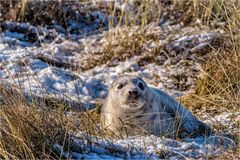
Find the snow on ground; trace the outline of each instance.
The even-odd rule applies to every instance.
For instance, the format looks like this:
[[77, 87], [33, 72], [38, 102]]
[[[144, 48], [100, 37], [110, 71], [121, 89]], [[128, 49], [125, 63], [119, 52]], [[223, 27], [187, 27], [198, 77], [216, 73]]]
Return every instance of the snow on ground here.
[[[108, 37], [107, 31], [94, 35], [75, 40], [68, 39], [62, 35], [50, 43], [41, 43], [41, 46], [31, 44], [27, 45], [27, 39], [21, 39], [26, 36], [19, 33], [11, 32], [12, 28], [29, 28], [34, 28], [28, 24], [15, 24], [9, 22], [9, 29], [5, 29], [1, 36], [0, 51], [0, 57], [1, 67], [0, 74], [2, 79], [21, 87], [25, 90], [26, 94], [31, 94], [41, 96], [48, 94], [59, 99], [66, 99], [80, 103], [84, 103], [100, 98], [105, 98], [107, 94], [109, 84], [120, 74], [129, 73], [138, 75], [142, 77], [150, 83], [162, 89], [171, 93], [181, 95], [182, 93], [191, 92], [193, 88], [199, 71], [201, 66], [196, 57], [191, 50], [200, 50], [205, 47], [222, 34], [216, 31], [202, 31], [202, 33], [193, 32], [191, 28], [183, 30], [180, 36], [178, 33], [170, 43], [166, 40], [170, 35], [177, 31], [172, 31], [169, 27], [165, 29], [155, 25], [149, 25], [148, 31], [155, 32], [154, 34], [159, 37], [167, 37], [154, 41], [146, 42], [145, 53], [142, 55], [134, 56], [125, 61], [116, 61], [115, 64], [109, 67], [109, 64], [103, 64], [91, 66], [94, 63], [98, 61], [99, 56], [98, 52], [103, 51], [106, 46]], [[141, 59], [145, 57], [150, 52], [160, 46], [164, 46], [169, 53], [168, 57], [160, 55], [156, 57], [156, 63], [150, 63], [144, 62], [144, 65], [140, 65]], [[15, 39], [18, 43], [13, 44], [9, 39]], [[182, 29], [179, 25], [176, 30]], [[110, 43], [119, 43], [114, 40]], [[134, 28], [132, 32], [136, 32]], [[162, 60], [162, 63], [157, 62]]]
[[[161, 138], [154, 136], [137, 136], [129, 137], [124, 139], [116, 140], [103, 140], [99, 138], [91, 136], [91, 137], [85, 135], [84, 133], [80, 133], [77, 137], [73, 138], [73, 143], [71, 147], [73, 148], [71, 152], [63, 150], [60, 145], [56, 145], [56, 149], [63, 154], [63, 158], [73, 158], [80, 159], [78, 158], [95, 159], [105, 159], [103, 158], [112, 159], [175, 159], [204, 159], [221, 155], [226, 154], [228, 149], [236, 149], [237, 147], [235, 143], [230, 139], [225, 137], [219, 136], [202, 137], [198, 137], [194, 139], [187, 139], [183, 141], [179, 141], [165, 138]], [[91, 143], [84, 142], [83, 139], [86, 140], [86, 136], [91, 140]], [[81, 146], [86, 151], [85, 153], [77, 152], [81, 150]]]
[[[20, 87], [29, 96], [44, 97], [48, 96], [62, 100], [67, 100], [76, 104], [84, 104], [85, 107], [94, 107], [96, 100], [106, 98], [108, 91], [108, 87], [115, 78], [121, 74], [135, 74], [141, 76], [149, 83], [176, 96], [181, 96], [182, 94], [192, 92], [197, 78], [201, 69], [201, 59], [204, 58], [204, 54], [199, 58], [195, 53], [203, 53], [208, 46], [215, 44], [219, 37], [224, 36], [223, 31], [185, 27], [181, 25], [168, 25], [167, 22], [158, 24], [153, 23], [148, 25], [145, 33], [158, 38], [154, 40], [148, 40], [143, 43], [144, 48], [141, 54], [136, 55], [129, 58], [125, 61], [113, 59], [105, 64], [97, 63], [105, 54], [100, 55], [109, 44], [109, 33], [119, 32], [121, 28], [96, 32], [100, 23], [108, 27], [108, 17], [101, 12], [92, 12], [90, 16], [96, 17], [90, 25], [78, 22], [69, 22], [72, 35], [67, 35], [67, 30], [58, 25], [49, 26], [45, 27], [33, 26], [27, 23], [3, 22], [0, 25], [3, 30], [0, 36], [0, 76], [2, 84], [6, 82]], [[171, 159], [182, 158], [198, 158], [218, 155], [224, 152], [224, 145], [216, 147], [211, 141], [214, 137], [206, 139], [202, 137], [193, 140], [179, 141], [151, 136], [147, 137], [136, 137], [120, 140], [115, 140], [110, 143], [106, 141], [96, 141], [96, 145], [90, 146], [85, 146], [85, 150], [89, 147], [89, 151], [84, 154], [76, 151], [68, 152], [63, 152], [66, 157], [71, 156], [78, 159], [83, 158], [89, 159], [96, 158], [108, 159], [113, 158], [125, 159], [140, 158], [152, 158], [156, 159], [167, 158]], [[153, 62], [146, 60], [146, 57], [159, 47], [164, 50], [166, 54], [155, 54]], [[140, 29], [137, 26], [129, 29], [127, 37], [130, 37]], [[123, 37], [119, 39], [112, 39], [110, 43], [116, 45], [125, 39]], [[226, 142], [232, 147], [235, 147], [231, 140], [227, 138]], [[110, 149], [113, 146], [117, 146], [114, 154]], [[56, 149], [61, 150], [61, 146], [56, 145]], [[121, 9], [126, 9], [126, 6], [120, 6]], [[74, 32], [80, 29], [82, 32]], [[79, 141], [79, 137], [74, 140]]]

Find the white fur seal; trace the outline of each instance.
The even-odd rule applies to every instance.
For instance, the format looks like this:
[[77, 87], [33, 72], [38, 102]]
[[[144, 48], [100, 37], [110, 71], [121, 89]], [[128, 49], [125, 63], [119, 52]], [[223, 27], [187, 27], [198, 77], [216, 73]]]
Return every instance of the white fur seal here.
[[153, 135], [168, 137], [181, 137], [189, 135], [189, 136], [208, 135], [212, 133], [212, 129], [208, 126], [199, 120], [189, 111], [181, 104], [172, 97], [171, 96], [156, 88], [148, 86], [141, 78], [136, 76], [130, 75], [122, 75], [115, 80], [111, 85], [109, 89], [109, 93], [104, 105], [102, 109], [101, 118], [101, 124], [103, 128], [113, 131], [115, 134], [119, 133], [124, 134], [128, 134], [132, 135], [142, 133], [155, 134]]

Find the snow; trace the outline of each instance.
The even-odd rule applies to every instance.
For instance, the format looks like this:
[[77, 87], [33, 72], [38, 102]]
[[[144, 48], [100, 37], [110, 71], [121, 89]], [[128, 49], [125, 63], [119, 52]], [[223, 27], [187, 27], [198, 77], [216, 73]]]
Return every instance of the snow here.
[[[196, 76], [194, 77], [192, 73], [200, 70], [200, 65], [193, 61], [193, 65], [182, 66], [181, 63], [188, 63], [188, 61], [179, 59], [178, 63], [172, 66], [171, 62], [175, 58], [167, 59], [163, 65], [159, 65], [152, 63], [147, 64], [144, 66], [139, 66], [138, 61], [143, 56], [135, 56], [127, 61], [117, 62], [115, 66], [109, 67], [105, 64], [86, 70], [82, 70], [77, 68], [83, 68], [88, 65], [89, 61], [96, 52], [101, 51], [106, 42], [107, 36], [106, 31], [100, 34], [83, 38], [78, 41], [72, 40], [64, 40], [60, 43], [44, 43], [40, 45], [43, 47], [31, 47], [19, 46], [15, 44], [16, 48], [9, 47], [5, 44], [0, 44], [0, 52], [1, 62], [5, 64], [2, 70], [1, 69], [3, 79], [10, 82], [18, 79], [21, 87], [29, 86], [25, 88], [27, 94], [30, 92], [42, 95], [41, 93], [49, 92], [54, 96], [58, 98], [64, 98], [61, 94], [71, 97], [71, 100], [85, 102], [98, 98], [102, 98], [106, 97], [108, 88], [107, 87], [119, 74], [129, 73], [138, 75], [142, 77], [147, 81], [171, 93], [180, 95], [185, 92], [191, 92], [194, 86], [194, 81], [196, 81]], [[176, 48], [179, 44], [179, 42], [186, 40], [184, 43], [195, 41], [196, 37], [206, 37], [205, 33], [192, 36], [183, 36], [172, 42], [172, 49]], [[187, 90], [183, 91], [174, 83], [176, 77], [183, 74], [187, 75], [185, 82]], [[155, 75], [161, 78], [156, 82], [152, 81]], [[214, 33], [212, 32], [207, 36], [207, 40], [211, 39], [211, 34], [214, 39]], [[200, 46], [205, 45], [205, 40], [199, 40]], [[152, 46], [157, 46], [153, 42], [148, 50], [151, 50]], [[154, 26], [156, 30], [160, 27]], [[11, 36], [13, 39], [18, 36]], [[5, 39], [6, 35], [1, 38]], [[16, 32], [12, 32], [13, 35]], [[171, 46], [166, 47], [171, 48]]]
[[[115, 139], [101, 140], [101, 138], [93, 137], [95, 136], [88, 137], [91, 141], [91, 145], [81, 140], [86, 135], [83, 133], [79, 133], [79, 135], [72, 140], [77, 144], [75, 150], [80, 146], [84, 147], [87, 152], [85, 154], [73, 152], [74, 153], [64, 152], [60, 146], [57, 147], [65, 154], [63, 154], [66, 158], [75, 156], [80, 157], [84, 157], [96, 159], [108, 158], [113, 159], [113, 158], [120, 159], [198, 159], [217, 156], [218, 155], [226, 153], [228, 149], [237, 147], [233, 141], [224, 137], [219, 136], [203, 137], [198, 137], [195, 139], [187, 139], [184, 141], [179, 141], [166, 138], [162, 137], [162, 138], [154, 136], [134, 136], [123, 139]], [[221, 145], [220, 145], [223, 139], [225, 143], [226, 145], [224, 149]], [[74, 147], [74, 145], [70, 147]]]

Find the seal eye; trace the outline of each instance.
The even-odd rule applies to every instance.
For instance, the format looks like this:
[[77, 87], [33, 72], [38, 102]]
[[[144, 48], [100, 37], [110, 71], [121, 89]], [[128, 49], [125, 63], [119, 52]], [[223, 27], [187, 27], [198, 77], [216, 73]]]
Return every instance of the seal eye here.
[[142, 90], [144, 90], [144, 84], [141, 82], [139, 82], [138, 87]]
[[118, 84], [116, 88], [119, 89], [121, 89], [125, 86], [121, 83], [119, 84]]

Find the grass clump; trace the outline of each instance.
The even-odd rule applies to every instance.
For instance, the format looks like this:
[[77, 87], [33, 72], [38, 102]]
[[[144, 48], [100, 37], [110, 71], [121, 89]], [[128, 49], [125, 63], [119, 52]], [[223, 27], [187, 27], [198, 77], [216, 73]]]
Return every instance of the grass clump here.
[[[5, 89], [1, 87], [0, 93], [1, 97], [0, 114], [0, 158], [9, 159], [31, 159], [40, 158], [38, 159], [59, 158], [61, 154], [57, 152], [54, 146], [55, 144], [59, 144], [67, 148], [70, 135], [70, 127], [69, 123], [63, 113], [59, 113], [59, 111], [47, 109], [43, 106], [36, 103], [28, 104], [20, 95], [22, 94], [14, 89], [14, 96], [9, 89]], [[9, 101], [8, 97], [11, 97], [11, 101]], [[18, 95], [15, 93], [20, 93]]]
[[202, 77], [198, 80], [195, 92], [195, 98], [201, 100], [203, 104], [201, 105], [195, 103], [191, 106], [208, 106], [209, 109], [217, 110], [220, 111], [220, 109], [229, 110], [237, 110], [240, 103], [239, 90], [240, 92], [240, 65], [239, 61], [240, 55], [236, 50], [232, 52], [220, 51], [214, 52], [203, 66]]
[[64, 25], [66, 25], [66, 19], [69, 18], [74, 18], [74, 10], [70, 10], [72, 4], [73, 5], [78, 5], [77, 1], [65, 2], [59, 1], [53, 0], [55, 1], [42, 1], [36, 0], [38, 1], [22, 0], [18, 1], [10, 0], [9, 1], [5, 0], [2, 3], [1, 13], [1, 17], [3, 21], [8, 20], [8, 21], [27, 22], [38, 25], [43, 25], [48, 24], [46, 25], [57, 23]]
[[[100, 138], [105, 139], [104, 134], [99, 129], [100, 110], [102, 103], [99, 102], [98, 107], [94, 110], [82, 112], [81, 110], [72, 110], [66, 103], [58, 101], [54, 102], [53, 100], [44, 97], [41, 99], [32, 100], [31, 102], [28, 101], [20, 89], [14, 86], [10, 86], [6, 84], [0, 86], [0, 158], [7, 159], [66, 159], [71, 158], [75, 159], [74, 155], [68, 153], [76, 151], [79, 155], [90, 152], [89, 146], [94, 145], [90, 137], [93, 135], [99, 136]], [[77, 137], [77, 133], [82, 134], [77, 138], [78, 142], [73, 139]]]

